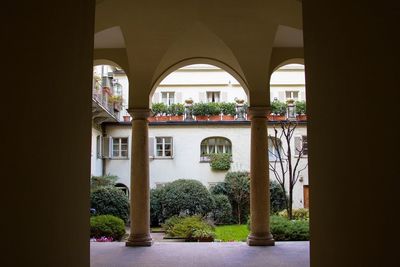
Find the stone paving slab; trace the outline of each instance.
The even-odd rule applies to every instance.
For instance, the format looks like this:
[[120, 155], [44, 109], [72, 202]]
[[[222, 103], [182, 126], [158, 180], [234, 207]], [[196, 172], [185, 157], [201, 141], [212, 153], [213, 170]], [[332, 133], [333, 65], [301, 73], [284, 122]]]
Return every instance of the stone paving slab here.
[[150, 247], [125, 247], [125, 243], [121, 242], [91, 242], [91, 266], [100, 267], [204, 267], [309, 267], [309, 242], [276, 242], [276, 245], [272, 247], [249, 247], [246, 243], [240, 242], [222, 242], [200, 243], [157, 242]]

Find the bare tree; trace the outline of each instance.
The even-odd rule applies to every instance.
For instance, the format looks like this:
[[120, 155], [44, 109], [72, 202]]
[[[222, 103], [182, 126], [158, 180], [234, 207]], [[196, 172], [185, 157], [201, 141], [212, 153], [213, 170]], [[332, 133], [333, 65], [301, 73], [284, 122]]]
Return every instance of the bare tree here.
[[[299, 178], [301, 172], [307, 168], [308, 164], [301, 168], [298, 166], [306, 148], [302, 146], [299, 148], [295, 146], [295, 154], [299, 157], [295, 158], [292, 150], [291, 143], [295, 130], [297, 126], [297, 122], [287, 121], [282, 121], [279, 125], [279, 131], [274, 124], [274, 136], [269, 135], [269, 142], [271, 142], [273, 150], [269, 149], [269, 153], [275, 157], [276, 161], [269, 161], [269, 168], [273, 173], [276, 179], [282, 188], [286, 196], [286, 209], [288, 214], [288, 218], [292, 219], [293, 189]], [[282, 145], [283, 141], [286, 144], [285, 150]]]

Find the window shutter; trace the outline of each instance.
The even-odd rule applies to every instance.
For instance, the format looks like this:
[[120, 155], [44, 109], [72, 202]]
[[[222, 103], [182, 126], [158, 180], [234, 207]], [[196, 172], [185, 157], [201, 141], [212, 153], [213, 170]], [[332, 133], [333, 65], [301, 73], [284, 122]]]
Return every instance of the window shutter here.
[[103, 137], [100, 135], [98, 135], [96, 139], [96, 144], [97, 154], [97, 158], [102, 158], [103, 154]]
[[221, 101], [223, 102], [227, 102], [227, 92], [221, 92]]
[[105, 137], [102, 137], [102, 154], [102, 158], [110, 158], [111, 151], [110, 147], [112, 146], [112, 142], [110, 140], [111, 137], [103, 136]]
[[159, 95], [161, 94], [157, 93], [154, 93], [153, 95], [152, 102], [155, 103], [159, 103], [160, 102], [160, 98], [159, 100], [160, 96]]
[[302, 140], [300, 136], [296, 136], [294, 140], [295, 142], [295, 155], [299, 155], [299, 151], [301, 151], [302, 147]]
[[306, 100], [305, 93], [306, 92], [302, 91], [300, 93], [300, 99], [299, 100], [305, 101]]
[[175, 98], [176, 102], [174, 103], [182, 103], [182, 93], [180, 92], [176, 92], [175, 96], [177, 96]]
[[279, 101], [285, 101], [286, 97], [285, 96], [285, 92], [284, 91], [280, 91], [278, 94], [279, 98], [278, 96]]
[[155, 138], [153, 137], [149, 137], [148, 141], [149, 140], [148, 144], [149, 146], [149, 157], [152, 158], [154, 157], [154, 142]]
[[199, 102], [206, 102], [206, 93], [204, 92], [199, 92]]

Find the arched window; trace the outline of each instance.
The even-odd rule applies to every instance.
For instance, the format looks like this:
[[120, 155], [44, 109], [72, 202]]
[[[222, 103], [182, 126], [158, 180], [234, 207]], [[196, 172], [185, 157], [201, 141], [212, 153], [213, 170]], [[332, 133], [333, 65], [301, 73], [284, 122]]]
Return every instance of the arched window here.
[[209, 159], [208, 155], [210, 154], [217, 153], [225, 153], [232, 154], [232, 145], [230, 140], [226, 138], [222, 137], [210, 137], [205, 139], [201, 142], [201, 146], [200, 153], [201, 161], [208, 161]]
[[284, 152], [282, 148], [282, 143], [280, 139], [270, 136], [269, 135], [268, 144], [268, 149], [269, 161], [277, 161], [279, 160], [279, 156], [278, 155], [280, 154], [282, 159], [285, 157]]
[[123, 193], [129, 197], [129, 188], [124, 184], [120, 183], [116, 183], [115, 186], [115, 187], [119, 189], [123, 192], [125, 192]]

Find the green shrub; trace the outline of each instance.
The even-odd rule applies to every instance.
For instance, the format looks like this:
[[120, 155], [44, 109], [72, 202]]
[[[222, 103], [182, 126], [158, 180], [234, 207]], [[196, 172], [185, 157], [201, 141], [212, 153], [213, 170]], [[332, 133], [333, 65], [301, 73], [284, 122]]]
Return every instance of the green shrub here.
[[91, 192], [91, 208], [94, 208], [96, 211], [96, 215], [113, 215], [122, 219], [126, 223], [129, 217], [129, 202], [128, 198], [121, 190], [114, 187], [101, 187]]
[[176, 215], [195, 215], [197, 214], [205, 216], [207, 214], [213, 209], [213, 200], [210, 193], [204, 185], [200, 182], [196, 180], [180, 179], [167, 184], [164, 186], [163, 201], [163, 216], [166, 218]]
[[227, 196], [222, 194], [216, 194], [218, 195], [213, 195], [215, 206], [212, 212], [212, 216], [215, 224], [228, 224], [232, 222], [232, 207]]
[[208, 107], [207, 103], [195, 103], [193, 106], [192, 111], [194, 116], [206, 116], [210, 113], [208, 111]]
[[91, 233], [90, 236], [95, 238], [108, 237], [112, 237], [114, 241], [115, 240], [120, 240], [125, 233], [125, 226], [123, 220], [117, 217], [110, 215], [102, 215], [98, 216], [94, 216], [90, 218], [90, 229]]
[[114, 185], [118, 178], [118, 176], [107, 174], [109, 175], [101, 176], [91, 176], [90, 181], [91, 190], [94, 190], [101, 187], [112, 186]]
[[276, 213], [281, 211], [286, 208], [286, 198], [285, 193], [284, 193], [282, 188], [279, 183], [275, 181], [271, 181], [270, 184], [270, 208], [271, 206], [270, 212], [272, 213]]
[[160, 187], [162, 188], [151, 189], [150, 192], [150, 217], [151, 225], [153, 226], [157, 226], [162, 222], [164, 221], [163, 210], [163, 205], [164, 187]]
[[221, 111], [221, 108], [219, 103], [211, 102], [209, 103], [207, 103], [207, 115], [213, 116], [211, 115], [220, 115]]
[[211, 194], [216, 195], [220, 194], [227, 195], [226, 185], [225, 182], [221, 182], [214, 185], [210, 188], [210, 190]]
[[171, 104], [167, 109], [167, 111], [168, 115], [179, 116], [184, 114], [185, 108], [183, 104], [178, 103], [176, 104]]
[[247, 217], [249, 213], [249, 208], [250, 186], [250, 182], [249, 173], [245, 171], [240, 171], [238, 172], [228, 172], [225, 177], [225, 183], [227, 194], [231, 203], [233, 211], [233, 216], [238, 224], [245, 222]]
[[214, 170], [223, 170], [221, 171], [229, 170], [231, 165], [231, 154], [227, 153], [213, 153], [209, 155], [210, 161], [210, 165], [213, 171]]
[[296, 101], [295, 103], [296, 109], [296, 113], [299, 114], [306, 114], [306, 101]]
[[306, 220], [289, 220], [283, 217], [279, 216], [271, 216], [270, 221], [270, 227], [271, 233], [276, 241], [302, 241], [309, 240], [309, 222]]
[[[276, 241], [304, 241], [309, 240], [309, 220], [288, 220], [287, 218], [280, 216], [274, 215], [270, 217], [270, 230], [273, 237]], [[248, 228], [250, 231], [250, 218], [247, 223]]]
[[212, 238], [213, 239], [215, 235], [214, 232], [214, 227], [199, 216], [189, 216], [187, 217], [173, 217], [167, 220], [163, 226], [165, 230], [167, 236], [172, 237], [183, 238], [188, 241], [192, 241], [205, 240]]
[[272, 113], [281, 115], [285, 115], [286, 114], [286, 110], [287, 106], [286, 103], [282, 102], [278, 100], [274, 100], [271, 104], [271, 109]]
[[222, 111], [223, 115], [236, 115], [236, 107], [235, 103], [231, 103], [223, 102], [221, 104], [220, 102], [221, 113]]
[[[292, 218], [295, 220], [309, 220], [309, 210], [304, 208], [301, 208], [297, 209], [293, 209], [292, 212]], [[288, 218], [288, 215], [287, 210], [280, 211], [278, 215], [283, 217]]]
[[151, 110], [152, 110], [154, 116], [158, 115], [162, 115], [167, 113], [168, 112], [168, 108], [165, 104], [161, 102], [162, 103], [153, 103], [152, 106]]

